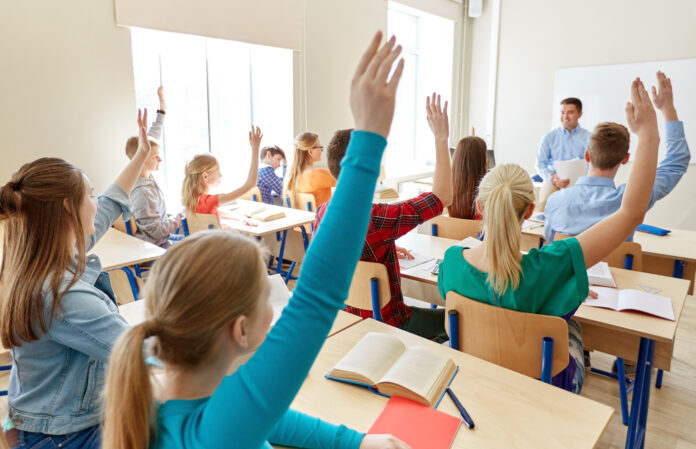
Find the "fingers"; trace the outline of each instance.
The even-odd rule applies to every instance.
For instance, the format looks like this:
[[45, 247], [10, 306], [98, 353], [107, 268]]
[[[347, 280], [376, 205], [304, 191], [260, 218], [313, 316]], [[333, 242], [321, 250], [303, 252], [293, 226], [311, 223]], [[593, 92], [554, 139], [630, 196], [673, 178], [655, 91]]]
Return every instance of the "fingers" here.
[[593, 299], [597, 299], [598, 298], [598, 294], [594, 291], [590, 289], [589, 291], [589, 295], [588, 296]]
[[376, 75], [377, 79], [380, 80], [386, 81], [388, 75], [391, 70], [392, 66], [394, 62], [400, 54], [402, 50], [401, 45], [397, 45], [387, 56], [381, 63]]
[[404, 60], [402, 57], [397, 64], [397, 66], [392, 76], [392, 77], [388, 83], [388, 92], [392, 95], [394, 95], [398, 86], [400, 80], [404, 69]]
[[638, 85], [638, 78], [637, 78], [632, 82], [631, 89], [631, 103], [635, 105], [639, 103], [640, 101], [640, 97]]
[[376, 53], [378, 48], [381, 41], [382, 35], [381, 31], [378, 31], [373, 38], [368, 48], [363, 55], [359, 63], [354, 76], [354, 80], [360, 77], [366, 70], [368, 65]]
[[655, 86], [652, 86], [651, 89], [653, 102], [657, 102], [658, 100], [658, 96], [657, 91]]
[[625, 108], [627, 119], [629, 126], [633, 124], [635, 116], [635, 112], [633, 104], [630, 102], [628, 102]]
[[372, 59], [369, 63], [367, 68], [364, 74], [370, 79], [374, 79], [376, 76], [379, 69], [383, 62], [389, 55], [395, 43], [395, 36], [392, 36], [379, 50]]

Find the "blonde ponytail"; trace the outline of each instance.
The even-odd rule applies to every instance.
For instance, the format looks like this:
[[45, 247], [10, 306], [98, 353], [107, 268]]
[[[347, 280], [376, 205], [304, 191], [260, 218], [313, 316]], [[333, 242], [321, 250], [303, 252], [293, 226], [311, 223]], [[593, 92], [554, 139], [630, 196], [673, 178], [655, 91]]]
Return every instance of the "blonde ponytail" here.
[[186, 164], [185, 169], [185, 176], [182, 187], [182, 202], [187, 212], [195, 213], [197, 208], [198, 202], [200, 195], [207, 193], [208, 187], [203, 177], [204, 173], [219, 166], [217, 159], [213, 156], [209, 154], [199, 154]]
[[153, 411], [153, 395], [149, 372], [143, 356], [144, 343], [147, 338], [156, 334], [152, 321], [146, 321], [124, 332], [117, 341], [111, 354], [105, 389], [106, 405], [104, 409], [105, 419], [102, 449], [144, 449], [148, 447], [151, 438], [150, 431], [150, 425]]
[[308, 151], [315, 147], [319, 140], [318, 135], [310, 132], [305, 132], [296, 136], [294, 141], [295, 151], [290, 175], [286, 189], [285, 197], [290, 195], [293, 205], [299, 204], [298, 186], [301, 175], [311, 164], [311, 157]]
[[516, 164], [505, 164], [496, 167], [484, 177], [479, 186], [478, 198], [482, 205], [486, 246], [486, 256], [488, 263], [488, 281], [496, 295], [502, 295], [509, 289], [516, 289], [519, 285], [521, 269], [521, 258], [520, 249], [521, 229], [520, 222], [526, 209], [534, 202], [533, 186], [530, 178], [526, 171]]

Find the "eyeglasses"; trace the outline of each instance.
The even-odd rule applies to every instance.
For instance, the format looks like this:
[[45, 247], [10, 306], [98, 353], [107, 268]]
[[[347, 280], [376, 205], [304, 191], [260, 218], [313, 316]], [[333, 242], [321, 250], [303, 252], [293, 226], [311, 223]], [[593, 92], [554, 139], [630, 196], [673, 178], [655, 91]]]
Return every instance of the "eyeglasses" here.
[[312, 147], [312, 149], [320, 149], [318, 150], [323, 151], [324, 147], [322, 146], [314, 146], [316, 147]]

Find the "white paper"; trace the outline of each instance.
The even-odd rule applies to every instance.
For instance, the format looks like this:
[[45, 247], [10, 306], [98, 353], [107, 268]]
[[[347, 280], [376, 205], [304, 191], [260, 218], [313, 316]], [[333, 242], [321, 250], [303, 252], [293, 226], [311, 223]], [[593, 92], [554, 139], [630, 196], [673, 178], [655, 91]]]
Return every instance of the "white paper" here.
[[414, 251], [409, 252], [415, 258], [413, 259], [399, 258], [399, 262], [400, 268], [404, 269], [408, 269], [417, 266], [434, 259], [435, 258], [418, 253]]
[[563, 180], [566, 179], [570, 180], [569, 187], [572, 186], [577, 182], [578, 178], [585, 175], [587, 171], [587, 162], [583, 159], [570, 159], [572, 160], [560, 161], [554, 161], [554, 168], [559, 178]]
[[595, 307], [610, 308], [608, 309], [618, 310], [618, 290], [604, 287], [593, 287], [592, 289], [598, 296], [597, 300], [589, 297], [584, 301], [584, 305]]
[[591, 285], [596, 285], [608, 287], [616, 287], [616, 284], [614, 280], [608, 264], [605, 262], [600, 262], [587, 269], [588, 280]]
[[279, 319], [283, 309], [288, 305], [291, 294], [281, 275], [279, 274], [275, 274], [268, 277], [270, 288], [269, 295], [269, 299], [272, 305], [274, 313], [272, 323], [273, 325]]
[[542, 222], [530, 220], [525, 220], [522, 225], [522, 229], [525, 230], [537, 228], [543, 226], [544, 223]]
[[663, 318], [673, 321], [675, 321], [675, 316], [670, 298], [640, 291], [640, 290], [627, 289], [619, 291], [618, 310], [635, 310], [640, 311]]
[[466, 237], [465, 239], [461, 240], [458, 242], [458, 246], [461, 246], [471, 248], [475, 248], [481, 245], [483, 242], [473, 237]]

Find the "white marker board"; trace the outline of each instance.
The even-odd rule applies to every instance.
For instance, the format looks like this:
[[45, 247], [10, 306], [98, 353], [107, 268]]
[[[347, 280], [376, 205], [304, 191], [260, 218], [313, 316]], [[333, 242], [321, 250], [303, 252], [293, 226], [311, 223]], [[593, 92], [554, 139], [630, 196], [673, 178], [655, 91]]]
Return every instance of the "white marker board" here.
[[[686, 138], [692, 153], [691, 163], [696, 163], [694, 159], [694, 149], [696, 145], [696, 59], [675, 60], [557, 69], [555, 79], [552, 127], [560, 126], [560, 101], [567, 97], [577, 97], [583, 102], [583, 115], [579, 122], [581, 126], [590, 131], [600, 122], [611, 121], [627, 125], [625, 114], [625, 107], [630, 98], [630, 82], [636, 77], [640, 77], [649, 93], [652, 86], [657, 86], [656, 73], [660, 69], [671, 79], [673, 88], [675, 105], [680, 121], [684, 122]], [[665, 138], [664, 121], [660, 112], [656, 110], [661, 141], [660, 146], [660, 159], [665, 155]], [[636, 149], [637, 137], [631, 133], [631, 153]]]

